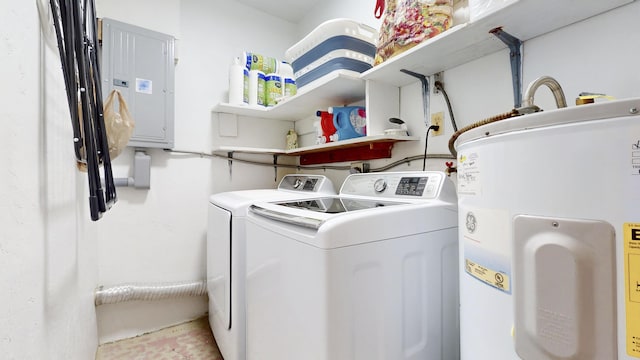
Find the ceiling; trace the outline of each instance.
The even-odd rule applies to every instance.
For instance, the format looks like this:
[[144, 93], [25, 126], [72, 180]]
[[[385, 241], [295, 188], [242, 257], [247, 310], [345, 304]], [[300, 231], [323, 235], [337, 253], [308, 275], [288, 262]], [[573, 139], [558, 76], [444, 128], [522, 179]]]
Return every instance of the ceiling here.
[[268, 1], [262, 0], [235, 0], [238, 2], [272, 15], [294, 23], [298, 23], [300, 19], [304, 17], [307, 12], [317, 3], [317, 0], [272, 0]]

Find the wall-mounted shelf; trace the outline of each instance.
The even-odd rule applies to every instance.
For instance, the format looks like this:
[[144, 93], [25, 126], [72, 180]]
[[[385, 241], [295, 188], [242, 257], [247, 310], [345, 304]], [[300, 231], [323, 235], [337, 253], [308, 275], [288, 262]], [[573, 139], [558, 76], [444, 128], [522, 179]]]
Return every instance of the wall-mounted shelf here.
[[324, 144], [310, 146], [289, 150], [258, 148], [227, 146], [220, 146], [215, 148], [214, 152], [234, 153], [232, 152], [273, 155], [300, 156], [300, 165], [306, 165], [358, 160], [366, 160], [386, 158], [391, 157], [391, 148], [396, 142], [421, 140], [419, 137], [409, 136], [396, 136], [379, 135], [375, 136], [368, 136]]
[[315, 116], [316, 110], [325, 110], [330, 106], [344, 105], [365, 99], [365, 84], [358, 74], [351, 71], [342, 70], [328, 74], [315, 82], [300, 89], [296, 95], [270, 108], [241, 106], [220, 103], [213, 108], [214, 112], [230, 113], [244, 116], [267, 119], [293, 121], [300, 120], [310, 116]]
[[296, 156], [300, 156], [300, 165], [306, 165], [361, 160], [369, 160], [387, 158], [392, 158], [391, 150], [394, 144], [401, 141], [412, 141], [419, 140], [419, 137], [377, 135], [375, 136], [368, 136], [325, 144], [310, 146], [287, 151], [287, 155]]
[[213, 149], [213, 153], [220, 153], [224, 152], [225, 153], [234, 152], [254, 154], [277, 155], [286, 155], [286, 151], [282, 149], [266, 148], [256, 148], [237, 146], [218, 146]]
[[549, 0], [517, 0], [495, 12], [470, 23], [458, 25], [363, 73], [361, 77], [366, 80], [373, 80], [400, 87], [415, 82], [415, 78], [401, 73], [399, 69], [406, 69], [420, 74], [429, 75], [455, 67], [508, 47], [488, 32], [492, 29], [500, 27], [520, 40], [525, 41], [576, 22], [632, 2], [632, 0], [586, 1], [582, 2]]
[[[373, 135], [382, 132], [388, 118], [398, 114], [399, 87], [415, 82], [415, 77], [404, 74], [399, 70], [404, 69], [420, 74], [429, 75], [458, 66], [506, 48], [506, 44], [489, 32], [500, 26], [513, 37], [525, 41], [568, 25], [634, 1], [628, 0], [590, 1], [586, 2], [547, 0], [511, 0], [502, 9], [469, 23], [459, 25], [361, 74], [345, 71], [328, 74], [321, 80], [302, 88], [297, 95], [271, 108], [253, 108], [220, 104], [214, 107], [213, 112], [230, 113], [254, 118], [295, 121], [314, 116], [316, 111], [331, 106], [349, 104], [365, 99], [368, 112], [367, 128]], [[287, 151], [276, 149], [260, 149], [245, 147], [219, 147], [214, 151], [256, 153], [277, 155], [300, 156], [300, 165], [332, 162], [370, 159], [390, 157], [393, 144], [399, 141], [420, 140], [415, 137], [400, 137], [377, 135], [326, 144], [310, 146]]]

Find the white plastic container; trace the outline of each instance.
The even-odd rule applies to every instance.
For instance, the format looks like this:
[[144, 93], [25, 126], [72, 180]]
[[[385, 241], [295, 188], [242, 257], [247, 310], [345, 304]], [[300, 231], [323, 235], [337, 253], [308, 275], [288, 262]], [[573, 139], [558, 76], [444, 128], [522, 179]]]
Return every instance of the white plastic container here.
[[297, 87], [294, 72], [292, 67], [289, 63], [282, 61], [280, 65], [278, 73], [281, 77], [281, 81], [282, 97], [285, 98], [291, 97], [297, 93]]
[[248, 70], [259, 70], [265, 73], [269, 73], [278, 72], [279, 64], [277, 59], [259, 54], [248, 52], [243, 52], [242, 57], [244, 60], [244, 64]]
[[244, 105], [244, 86], [245, 82], [244, 73], [245, 67], [241, 63], [241, 59], [238, 57], [236, 57], [233, 62], [230, 66], [229, 71], [229, 81], [228, 100], [229, 104], [234, 105]]
[[283, 95], [283, 89], [282, 87], [283, 83], [281, 78], [279, 74], [274, 73], [270, 73], [265, 75], [265, 105], [268, 107], [272, 107], [276, 105], [282, 99]]
[[506, 6], [518, 1], [519, 0], [468, 0], [469, 4], [469, 21], [473, 22], [496, 11], [497, 11]]
[[283, 85], [283, 89], [282, 87], [284, 99], [285, 98], [286, 98], [296, 95], [297, 91], [297, 87], [295, 79], [288, 77], [286, 77], [282, 79]]
[[243, 100], [244, 104], [248, 105], [249, 103], [249, 71], [245, 68], [243, 68]]
[[261, 71], [257, 70], [249, 70], [249, 87], [248, 92], [249, 102], [249, 106], [259, 107], [260, 106], [265, 106], [266, 102], [265, 99], [265, 82], [266, 78], [265, 74]]
[[561, 360], [637, 360], [640, 356], [640, 212], [640, 98], [636, 98], [541, 112], [488, 124], [462, 134], [457, 140], [460, 262], [461, 266], [460, 293], [461, 360]]
[[453, 6], [453, 13], [452, 20], [453, 22], [452, 26], [455, 26], [466, 23], [470, 21], [469, 16], [469, 0], [455, 0]]
[[292, 67], [289, 63], [282, 61], [284, 62], [281, 62], [277, 73], [283, 77], [287, 77], [292, 78], [294, 77], [294, 72]]

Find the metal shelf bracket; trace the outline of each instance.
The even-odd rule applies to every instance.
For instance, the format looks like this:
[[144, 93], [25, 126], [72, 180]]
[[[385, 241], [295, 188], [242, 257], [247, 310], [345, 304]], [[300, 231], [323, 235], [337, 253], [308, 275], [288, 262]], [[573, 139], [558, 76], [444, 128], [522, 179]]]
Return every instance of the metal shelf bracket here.
[[508, 46], [510, 50], [510, 60], [511, 66], [514, 101], [514, 108], [520, 108], [522, 104], [522, 54], [521, 56], [522, 41], [507, 33], [500, 27], [488, 31], [495, 36]]
[[405, 69], [400, 69], [401, 72], [419, 79], [421, 83], [421, 87], [423, 99], [423, 107], [425, 127], [429, 125], [429, 84], [429, 79], [424, 75]]

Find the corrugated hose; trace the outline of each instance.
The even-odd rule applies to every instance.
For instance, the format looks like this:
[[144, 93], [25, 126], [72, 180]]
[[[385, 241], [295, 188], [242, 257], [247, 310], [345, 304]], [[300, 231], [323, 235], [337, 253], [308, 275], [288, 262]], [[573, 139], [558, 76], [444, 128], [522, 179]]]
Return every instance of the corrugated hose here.
[[94, 299], [95, 305], [112, 304], [136, 300], [147, 301], [192, 296], [202, 296], [207, 294], [207, 283], [203, 279], [202, 281], [169, 283], [159, 284], [125, 284], [106, 288], [101, 286], [96, 289]]
[[457, 152], [455, 148], [455, 142], [460, 135], [472, 129], [488, 124], [498, 121], [515, 117], [523, 115], [529, 113], [539, 111], [539, 107], [537, 110], [531, 107], [524, 108], [514, 109], [509, 112], [493, 116], [482, 120], [464, 127], [455, 132], [450, 139], [448, 144], [449, 150], [453, 156], [457, 158]]

